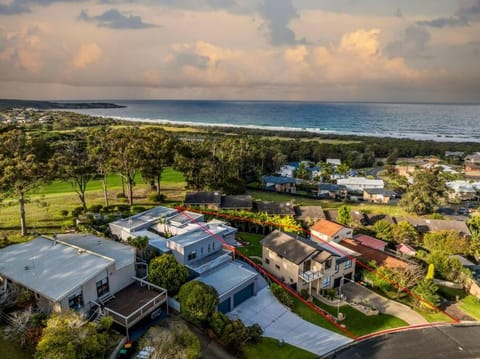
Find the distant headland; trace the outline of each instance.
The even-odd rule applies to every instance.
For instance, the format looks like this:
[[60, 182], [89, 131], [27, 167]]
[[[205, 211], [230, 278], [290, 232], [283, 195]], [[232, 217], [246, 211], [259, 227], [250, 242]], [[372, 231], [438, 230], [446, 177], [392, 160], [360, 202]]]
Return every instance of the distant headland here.
[[126, 106], [111, 103], [97, 102], [58, 102], [44, 101], [28, 100], [6, 99], [0, 99], [0, 108], [10, 108], [15, 107], [24, 108], [51, 109], [102, 109], [121, 108], [125, 108]]

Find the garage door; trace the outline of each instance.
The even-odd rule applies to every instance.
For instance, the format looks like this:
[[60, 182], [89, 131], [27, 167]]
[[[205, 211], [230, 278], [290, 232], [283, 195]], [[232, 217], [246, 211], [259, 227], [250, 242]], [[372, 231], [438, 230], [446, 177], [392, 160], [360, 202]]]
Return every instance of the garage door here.
[[234, 307], [238, 306], [239, 305], [249, 298], [253, 296], [254, 290], [254, 285], [253, 283], [251, 284], [235, 294], [234, 297]]
[[230, 302], [230, 298], [225, 299], [223, 302], [218, 305], [218, 311], [219, 311], [225, 314], [231, 311]]

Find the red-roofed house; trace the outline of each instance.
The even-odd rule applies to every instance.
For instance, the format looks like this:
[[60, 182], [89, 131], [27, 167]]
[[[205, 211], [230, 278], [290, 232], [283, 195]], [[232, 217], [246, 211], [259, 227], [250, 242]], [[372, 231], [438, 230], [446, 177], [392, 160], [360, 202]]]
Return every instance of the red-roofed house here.
[[353, 234], [353, 229], [342, 225], [341, 224], [324, 219], [322, 219], [310, 228], [311, 232], [311, 239], [321, 243], [327, 241], [333, 241], [338, 243], [345, 238], [352, 238]]
[[417, 252], [415, 249], [408, 245], [403, 243], [397, 245], [396, 248], [397, 251], [408, 256], [415, 256]]
[[387, 243], [383, 241], [367, 235], [361, 234], [354, 236], [354, 240], [355, 240], [359, 242], [363, 245], [367, 247], [382, 251], [384, 251], [387, 244]]

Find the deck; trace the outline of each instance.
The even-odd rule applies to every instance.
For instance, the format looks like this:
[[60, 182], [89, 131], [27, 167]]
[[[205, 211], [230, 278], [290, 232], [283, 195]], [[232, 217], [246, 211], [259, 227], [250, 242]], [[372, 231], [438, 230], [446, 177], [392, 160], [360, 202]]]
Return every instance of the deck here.
[[108, 301], [103, 309], [103, 313], [112, 317], [115, 322], [127, 328], [129, 328], [157, 309], [163, 304], [167, 302], [167, 292], [166, 290], [141, 279], [135, 277], [135, 282], [122, 290], [116, 293], [114, 298]]

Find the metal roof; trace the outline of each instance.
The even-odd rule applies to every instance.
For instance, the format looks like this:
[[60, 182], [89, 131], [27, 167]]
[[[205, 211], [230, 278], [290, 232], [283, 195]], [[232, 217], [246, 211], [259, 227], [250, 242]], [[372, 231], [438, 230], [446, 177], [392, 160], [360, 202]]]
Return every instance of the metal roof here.
[[0, 250], [0, 274], [25, 287], [53, 301], [59, 301], [76, 289], [101, 273], [114, 263], [113, 259], [84, 250], [80, 250], [60, 241], [56, 243], [52, 240], [44, 237], [40, 237], [28, 242], [9, 246]]

